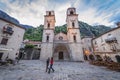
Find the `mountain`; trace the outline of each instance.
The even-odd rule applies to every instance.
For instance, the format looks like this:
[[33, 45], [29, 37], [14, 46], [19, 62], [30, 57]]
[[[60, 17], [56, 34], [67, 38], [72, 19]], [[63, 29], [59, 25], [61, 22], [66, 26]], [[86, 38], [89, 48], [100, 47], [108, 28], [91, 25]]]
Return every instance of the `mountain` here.
[[87, 36], [96, 37], [112, 29], [112, 28], [104, 25], [100, 25], [92, 26], [86, 23], [80, 21], [78, 22], [79, 24], [81, 35], [82, 37]]
[[[92, 37], [96, 37], [106, 32], [107, 31], [111, 30], [112, 28], [102, 25], [92, 26], [86, 23], [79, 21], [78, 24], [79, 22], [80, 34], [81, 32], [81, 37], [89, 36]], [[41, 25], [36, 28], [31, 28], [27, 30], [25, 34], [24, 39], [27, 39], [37, 41], [42, 41], [43, 26], [44, 25]], [[61, 32], [62, 32], [66, 34], [67, 34], [67, 25], [65, 24], [61, 26], [55, 26], [55, 34], [57, 34]]]
[[[88, 36], [92, 37], [96, 37], [106, 32], [107, 31], [111, 30], [111, 28], [107, 26], [102, 25], [92, 26], [88, 24], [81, 21], [78, 22], [79, 26], [81, 35], [81, 37]], [[67, 25], [65, 24], [61, 26], [56, 26], [55, 29], [55, 34], [59, 33], [60, 32], [67, 33]]]
[[18, 20], [10, 16], [6, 13], [0, 10], [0, 18], [7, 20], [17, 25], [19, 25], [25, 28], [25, 29], [32, 28], [34, 26], [20, 24]]
[[15, 24], [19, 24], [19, 21], [14, 18], [10, 16], [6, 13], [0, 10], [0, 18], [2, 18], [6, 20], [10, 20], [9, 21], [14, 23]]
[[29, 28], [33, 28], [33, 26], [21, 24], [24, 28], [29, 29]]
[[25, 33], [24, 35], [24, 39], [28, 39], [34, 41], [42, 41], [43, 28], [43, 25], [41, 25], [36, 28], [28, 28]]

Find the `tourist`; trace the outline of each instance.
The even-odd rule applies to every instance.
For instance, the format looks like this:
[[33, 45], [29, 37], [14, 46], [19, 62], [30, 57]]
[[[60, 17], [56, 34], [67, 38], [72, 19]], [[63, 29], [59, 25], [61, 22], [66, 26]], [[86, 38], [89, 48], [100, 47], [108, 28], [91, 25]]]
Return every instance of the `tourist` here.
[[50, 58], [48, 56], [48, 59], [46, 61], [46, 72], [47, 72], [49, 64]]
[[48, 72], [49, 74], [51, 70], [51, 68], [54, 73], [53, 64], [53, 57], [51, 57], [49, 70]]

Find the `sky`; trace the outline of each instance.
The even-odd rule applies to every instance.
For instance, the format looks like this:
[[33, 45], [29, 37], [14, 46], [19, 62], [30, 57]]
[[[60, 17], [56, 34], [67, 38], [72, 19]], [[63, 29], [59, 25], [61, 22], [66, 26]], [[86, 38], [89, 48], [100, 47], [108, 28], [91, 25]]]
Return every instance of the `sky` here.
[[75, 7], [78, 14], [79, 14], [78, 19], [80, 21], [86, 22], [87, 23], [91, 25], [98, 25], [115, 26], [116, 21], [117, 22], [120, 21], [120, 0], [0, 0], [0, 10], [4, 11], [5, 12], [11, 16], [17, 19], [22, 24], [32, 25], [32, 26], [36, 27], [40, 25], [40, 24], [44, 24], [44, 16], [48, 10], [53, 10], [55, 11], [56, 25], [62, 25], [66, 23], [66, 12], [69, 7]]

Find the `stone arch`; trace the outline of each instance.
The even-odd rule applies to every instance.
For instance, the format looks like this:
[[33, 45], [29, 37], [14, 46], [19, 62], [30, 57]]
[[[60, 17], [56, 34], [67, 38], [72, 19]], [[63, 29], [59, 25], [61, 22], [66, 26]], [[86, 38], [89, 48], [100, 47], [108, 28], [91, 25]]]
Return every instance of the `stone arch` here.
[[102, 57], [99, 55], [95, 55], [97, 60], [99, 61], [103, 61]]
[[114, 62], [113, 61], [110, 56], [105, 55], [104, 57], [104, 61], [110, 62]]
[[88, 58], [85, 54], [84, 56], [84, 60], [88, 60]]
[[68, 48], [67, 44], [55, 44], [54, 49], [53, 56], [54, 60], [70, 60], [70, 55], [69, 46]]
[[89, 59], [93, 61], [94, 60], [96, 59], [94, 57], [91, 53], [89, 56]]
[[118, 63], [119, 62], [120, 64], [120, 55], [116, 55], [115, 57]]

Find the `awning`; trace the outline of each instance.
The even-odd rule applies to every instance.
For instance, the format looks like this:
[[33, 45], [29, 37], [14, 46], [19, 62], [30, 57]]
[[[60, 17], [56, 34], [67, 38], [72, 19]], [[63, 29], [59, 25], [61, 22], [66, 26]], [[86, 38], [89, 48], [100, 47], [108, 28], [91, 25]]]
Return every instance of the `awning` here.
[[4, 48], [0, 48], [0, 52], [7, 51], [12, 51], [13, 49]]

